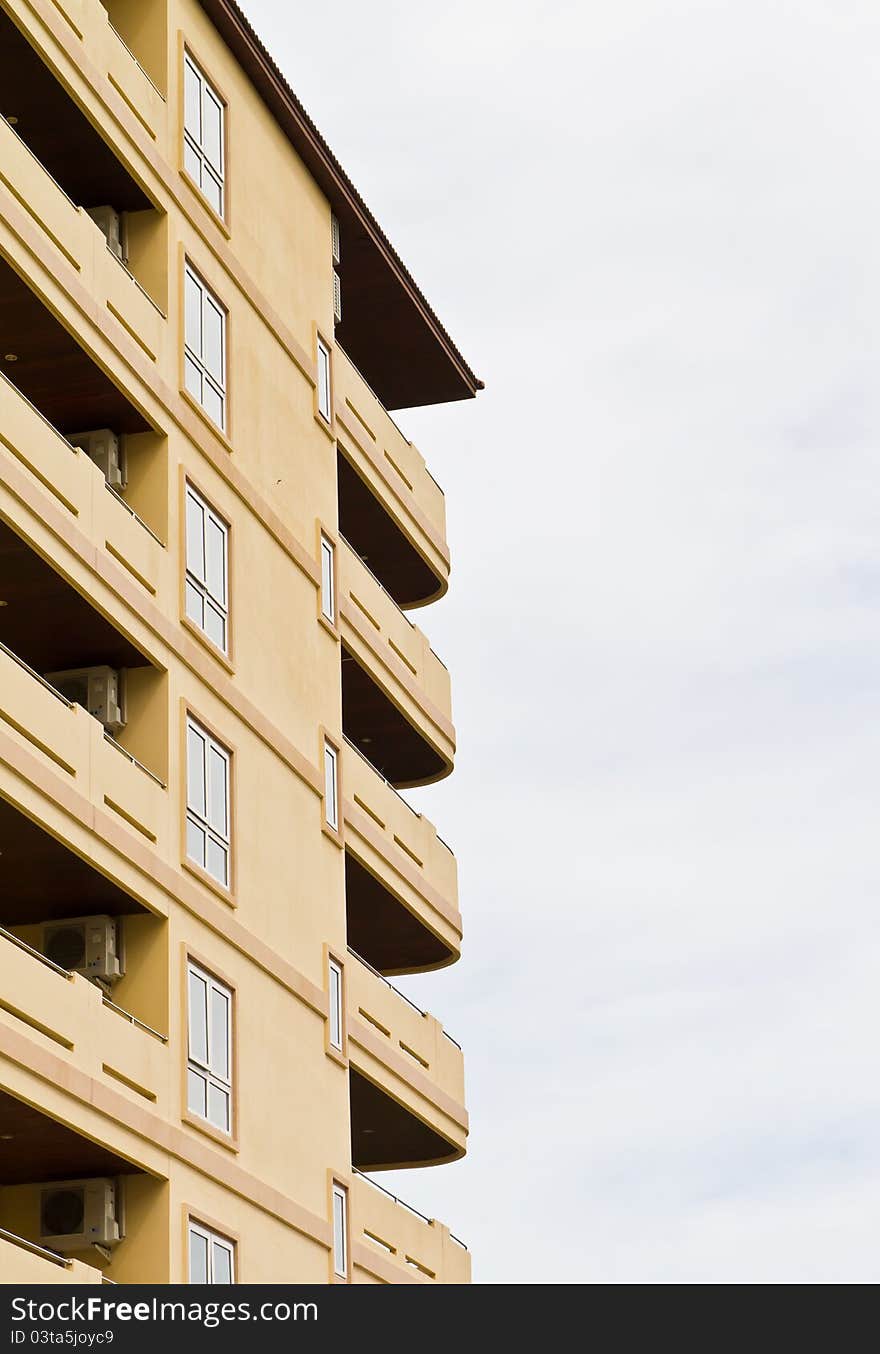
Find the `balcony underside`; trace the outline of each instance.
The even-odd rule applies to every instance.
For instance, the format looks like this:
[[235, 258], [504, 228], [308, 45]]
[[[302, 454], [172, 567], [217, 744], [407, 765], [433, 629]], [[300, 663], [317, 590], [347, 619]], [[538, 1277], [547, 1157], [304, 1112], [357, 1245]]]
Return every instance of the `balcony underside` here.
[[107, 427], [119, 434], [149, 431], [150, 425], [146, 419], [84, 351], [75, 338], [54, 316], [8, 263], [0, 258], [0, 370], [58, 431], [66, 435]]
[[350, 1075], [351, 1152], [353, 1165], [362, 1170], [380, 1170], [401, 1167], [434, 1165], [457, 1159], [462, 1153], [458, 1148], [436, 1132], [352, 1067]]
[[118, 668], [136, 668], [148, 665], [148, 659], [75, 589], [0, 519], [0, 602], [0, 641], [39, 674], [102, 664]]
[[342, 690], [343, 732], [383, 776], [397, 788], [424, 785], [443, 778], [451, 772], [452, 766], [418, 731], [380, 688], [372, 677], [343, 645], [342, 650]]
[[423, 605], [441, 595], [446, 589], [446, 580], [437, 576], [420, 553], [401, 530], [345, 456], [340, 451], [337, 460], [340, 532], [400, 607]]
[[122, 889], [27, 817], [6, 800], [0, 797], [0, 925], [7, 929], [67, 918], [96, 915], [123, 916], [146, 911]]
[[86, 208], [112, 205], [118, 211], [138, 211], [152, 207], [152, 203], [17, 28], [6, 13], [0, 11], [0, 115], [15, 120], [15, 131], [73, 201]]
[[347, 850], [345, 857], [346, 906], [348, 944], [381, 974], [394, 975], [440, 968], [455, 961], [458, 955], [434, 933]]
[[[0, 1088], [0, 1185], [12, 1185], [135, 1173], [138, 1168], [103, 1146], [68, 1128], [56, 1120]], [[2, 1216], [2, 1196], [0, 1196], [0, 1216]]]

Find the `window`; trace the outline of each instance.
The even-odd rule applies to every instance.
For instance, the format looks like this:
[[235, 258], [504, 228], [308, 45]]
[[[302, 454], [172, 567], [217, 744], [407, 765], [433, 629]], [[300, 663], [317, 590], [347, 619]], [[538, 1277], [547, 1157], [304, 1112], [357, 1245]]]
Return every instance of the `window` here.
[[212, 208], [222, 217], [224, 213], [225, 119], [225, 105], [187, 52], [185, 56], [184, 139], [184, 167]]
[[189, 1284], [233, 1284], [235, 1280], [234, 1249], [233, 1243], [199, 1223], [189, 1220]]
[[336, 622], [335, 576], [335, 546], [322, 532], [321, 539], [321, 593], [322, 615], [334, 626]]
[[226, 409], [226, 312], [187, 262], [185, 273], [185, 388], [220, 429], [225, 429]]
[[228, 634], [228, 526], [191, 486], [186, 485], [186, 563], [185, 604], [186, 614], [212, 641], [223, 653], [227, 652]]
[[186, 848], [187, 856], [220, 883], [228, 888], [230, 876], [230, 753], [192, 719], [187, 719], [187, 787]]
[[337, 771], [337, 751], [329, 742], [325, 741], [324, 752], [325, 791], [324, 810], [326, 822], [334, 831], [338, 831], [338, 794]]
[[331, 422], [331, 387], [330, 364], [330, 353], [329, 349], [322, 339], [318, 337], [317, 346], [317, 364], [318, 386], [317, 394], [318, 404], [318, 411], [327, 422]]
[[329, 962], [329, 986], [330, 1032], [329, 1039], [331, 1047], [341, 1052], [343, 1048], [343, 970], [341, 965], [331, 958]]
[[332, 1189], [333, 1199], [333, 1249], [334, 1271], [337, 1276], [346, 1278], [348, 1274], [347, 1235], [347, 1188], [334, 1181]]
[[187, 1106], [189, 1111], [225, 1133], [231, 1132], [232, 1120], [231, 1080], [232, 1038], [232, 994], [230, 990], [191, 961], [188, 965], [188, 1041]]

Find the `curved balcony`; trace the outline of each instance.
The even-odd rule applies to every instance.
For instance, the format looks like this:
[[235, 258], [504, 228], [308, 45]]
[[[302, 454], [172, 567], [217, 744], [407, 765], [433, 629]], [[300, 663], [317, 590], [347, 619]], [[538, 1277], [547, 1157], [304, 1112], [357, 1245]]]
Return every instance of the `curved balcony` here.
[[428, 819], [411, 808], [355, 747], [343, 746], [343, 814], [345, 823], [347, 928], [350, 943], [376, 970], [391, 975], [439, 968], [455, 961], [461, 952], [462, 924], [458, 906], [457, 869], [455, 857]]
[[343, 643], [343, 725], [346, 735], [398, 786], [421, 784], [442, 778], [452, 770], [455, 750], [455, 733], [451, 716], [451, 688], [448, 670], [432, 649], [425, 635], [407, 617], [346, 540], [341, 539], [339, 553], [340, 626]]
[[464, 1072], [462, 1051], [434, 1017], [420, 1010], [351, 951], [345, 981], [351, 1088], [352, 1161], [359, 1169], [377, 1170], [438, 1164], [464, 1156], [469, 1120], [464, 1107]]
[[359, 1172], [355, 1172], [350, 1192], [352, 1251], [354, 1282], [468, 1284], [471, 1280], [470, 1254], [463, 1243], [453, 1236], [445, 1225], [434, 1219], [429, 1219]]

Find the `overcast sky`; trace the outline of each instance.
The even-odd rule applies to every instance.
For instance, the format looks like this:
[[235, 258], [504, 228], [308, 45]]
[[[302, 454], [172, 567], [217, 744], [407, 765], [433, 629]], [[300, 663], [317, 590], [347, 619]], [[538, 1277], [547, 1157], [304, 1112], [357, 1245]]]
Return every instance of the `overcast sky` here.
[[244, 8], [487, 388], [475, 403], [404, 414], [400, 420], [447, 492], [454, 579], [448, 597], [418, 618], [452, 672], [460, 757], [451, 780], [412, 796], [457, 850], [466, 936], [461, 964], [405, 983], [466, 1047], [472, 1132], [469, 1158], [452, 1167], [395, 1174], [396, 1190], [470, 1243], [477, 1282], [698, 1283], [878, 1282], [880, 1094], [877, 1059], [878, 766], [880, 762], [880, 529], [878, 8], [875, 0], [448, 0], [443, 4], [337, 0], [332, 7], [245, 0]]

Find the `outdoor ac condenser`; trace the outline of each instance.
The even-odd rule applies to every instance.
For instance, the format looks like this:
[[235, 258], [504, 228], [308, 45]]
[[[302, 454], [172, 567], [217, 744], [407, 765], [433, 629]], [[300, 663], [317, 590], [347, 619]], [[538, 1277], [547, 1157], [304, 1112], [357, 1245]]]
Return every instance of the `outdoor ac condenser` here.
[[58, 1182], [41, 1190], [40, 1211], [41, 1244], [56, 1251], [65, 1253], [83, 1250], [93, 1245], [108, 1247], [115, 1246], [121, 1238], [118, 1218], [117, 1183], [109, 1177]]
[[113, 983], [123, 976], [125, 971], [121, 956], [117, 921], [105, 914], [44, 923], [42, 927], [41, 944], [42, 953], [61, 968], [107, 983]]

